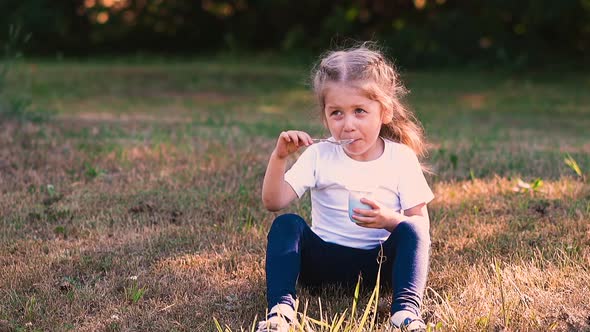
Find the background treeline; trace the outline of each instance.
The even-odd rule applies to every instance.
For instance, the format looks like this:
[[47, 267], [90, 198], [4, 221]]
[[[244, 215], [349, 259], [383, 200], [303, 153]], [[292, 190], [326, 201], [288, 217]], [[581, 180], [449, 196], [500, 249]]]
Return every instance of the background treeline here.
[[562, 62], [587, 63], [590, 56], [590, 0], [494, 0], [484, 1], [462, 0], [350, 0], [335, 1], [315, 0], [68, 0], [1, 0], [0, 5], [0, 42], [6, 42], [10, 25], [17, 25], [33, 36], [26, 46], [27, 53], [39, 55], [67, 55], [151, 53], [198, 54], [222, 51], [278, 51], [296, 54], [314, 53], [348, 38], [378, 40], [387, 45], [399, 61], [407, 65], [480, 63], [505, 63], [529, 65]]

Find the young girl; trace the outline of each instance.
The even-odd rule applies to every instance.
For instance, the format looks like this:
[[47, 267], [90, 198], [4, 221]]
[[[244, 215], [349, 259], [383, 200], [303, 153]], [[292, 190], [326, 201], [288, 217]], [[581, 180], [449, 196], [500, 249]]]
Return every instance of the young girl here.
[[[269, 232], [266, 260], [267, 296], [269, 312], [265, 320], [259, 323], [257, 331], [287, 331], [296, 320], [294, 308], [297, 284], [316, 287], [328, 284], [356, 285], [360, 273], [365, 284], [374, 285], [379, 267], [378, 258], [382, 246], [385, 259], [381, 268], [383, 282], [391, 285], [393, 292], [390, 322], [392, 326], [407, 331], [426, 331], [420, 310], [428, 272], [430, 239], [427, 205], [434, 197], [424, 177], [417, 155], [422, 156], [425, 151], [421, 127], [408, 109], [403, 106], [400, 100], [405, 91], [393, 66], [379, 51], [373, 50], [365, 45], [356, 48], [328, 53], [315, 67], [312, 74], [314, 91], [318, 99], [322, 118], [334, 141], [348, 140], [349, 144], [339, 145], [328, 142], [314, 143], [306, 132], [295, 130], [281, 132], [270, 158], [262, 187], [262, 200], [268, 210], [277, 211], [286, 207], [293, 199], [301, 197], [307, 189], [311, 190], [311, 229], [302, 217], [292, 214], [282, 215], [275, 219]], [[349, 214], [349, 191], [360, 186], [368, 193], [360, 201], [362, 208], [352, 206]], [[307, 147], [292, 167], [286, 172], [287, 157], [303, 147]]]

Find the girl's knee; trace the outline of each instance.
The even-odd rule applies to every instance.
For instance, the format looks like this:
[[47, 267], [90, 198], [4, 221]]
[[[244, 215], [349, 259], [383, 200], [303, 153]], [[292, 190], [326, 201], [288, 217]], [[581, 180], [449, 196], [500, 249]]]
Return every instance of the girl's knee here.
[[418, 222], [413, 222], [403, 221], [396, 227], [396, 231], [400, 232], [400, 236], [403, 238], [411, 238], [421, 242], [425, 242], [430, 243], [429, 225]]
[[305, 220], [298, 215], [294, 214], [284, 214], [279, 216], [274, 220], [268, 235], [269, 238], [273, 234], [295, 234], [301, 232], [306, 225]]

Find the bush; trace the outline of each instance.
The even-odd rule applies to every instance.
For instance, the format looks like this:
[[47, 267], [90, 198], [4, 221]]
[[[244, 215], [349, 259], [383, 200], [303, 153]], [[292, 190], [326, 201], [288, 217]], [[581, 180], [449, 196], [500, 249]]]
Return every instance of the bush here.
[[3, 55], [0, 64], [0, 118], [7, 119], [13, 119], [21, 121], [26, 121], [39, 122], [47, 119], [47, 114], [40, 113], [31, 109], [32, 99], [30, 90], [26, 88], [15, 88], [9, 89], [8, 83], [10, 76], [15, 74], [18, 69], [19, 62], [23, 60], [22, 52], [20, 51], [21, 47], [29, 41], [31, 36], [30, 34], [23, 34], [21, 28], [13, 25], [12, 24], [9, 28], [7, 41], [3, 48]]

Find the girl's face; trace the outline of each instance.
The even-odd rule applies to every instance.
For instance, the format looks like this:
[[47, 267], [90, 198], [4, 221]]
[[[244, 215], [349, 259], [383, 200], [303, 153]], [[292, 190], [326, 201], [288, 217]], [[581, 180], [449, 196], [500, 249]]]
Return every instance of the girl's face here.
[[333, 83], [328, 83], [325, 87], [324, 101], [325, 103], [324, 113], [326, 124], [332, 136], [337, 140], [348, 139], [356, 139], [353, 143], [343, 146], [345, 153], [353, 159], [361, 161], [367, 161], [376, 159], [382, 154], [384, 147], [384, 143], [379, 137], [380, 128], [383, 122], [383, 113], [381, 104], [379, 102], [369, 99], [359, 88], [343, 84]]

